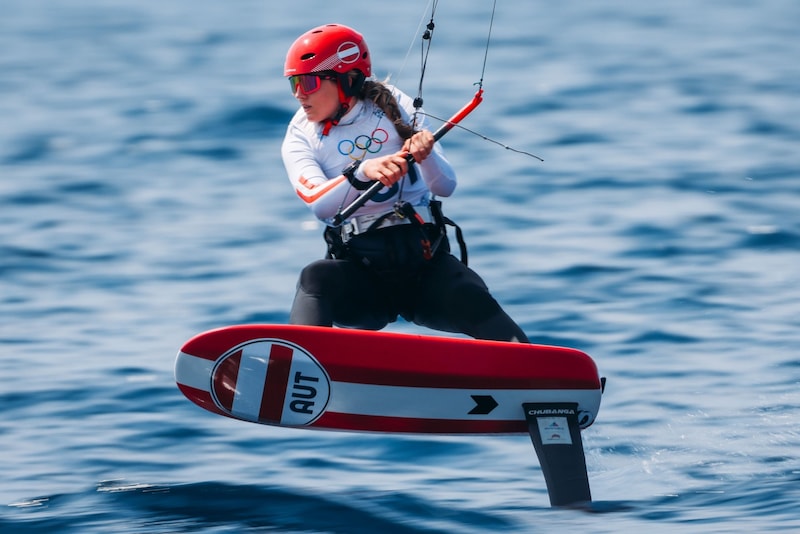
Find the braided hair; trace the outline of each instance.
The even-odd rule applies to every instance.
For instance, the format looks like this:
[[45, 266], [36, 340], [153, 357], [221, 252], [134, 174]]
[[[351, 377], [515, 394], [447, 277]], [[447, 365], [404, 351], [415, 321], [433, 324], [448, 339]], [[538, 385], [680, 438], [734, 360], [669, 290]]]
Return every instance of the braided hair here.
[[391, 90], [382, 82], [370, 80], [365, 80], [360, 93], [361, 98], [372, 101], [377, 106], [381, 109], [392, 122], [399, 136], [404, 140], [410, 138], [416, 131], [413, 126], [405, 122], [403, 118], [397, 101]]

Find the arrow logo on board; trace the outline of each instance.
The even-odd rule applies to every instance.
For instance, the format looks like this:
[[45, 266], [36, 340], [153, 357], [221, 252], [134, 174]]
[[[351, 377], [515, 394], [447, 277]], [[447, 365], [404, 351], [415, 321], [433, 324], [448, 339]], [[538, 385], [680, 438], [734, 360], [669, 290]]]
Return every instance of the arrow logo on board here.
[[472, 399], [475, 401], [476, 405], [468, 414], [473, 415], [484, 415], [488, 414], [496, 408], [498, 404], [492, 396], [488, 395], [471, 395]]

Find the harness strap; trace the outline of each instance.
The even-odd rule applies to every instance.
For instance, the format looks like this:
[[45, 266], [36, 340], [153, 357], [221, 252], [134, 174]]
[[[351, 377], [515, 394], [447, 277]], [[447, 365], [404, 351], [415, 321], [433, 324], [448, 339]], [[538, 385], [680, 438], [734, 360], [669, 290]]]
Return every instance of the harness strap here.
[[468, 266], [468, 251], [461, 228], [451, 219], [443, 215], [441, 201], [437, 200], [431, 200], [430, 204], [430, 208], [433, 216], [436, 221], [437, 227], [441, 228], [442, 235], [446, 234], [446, 229], [445, 225], [451, 226], [455, 229], [457, 241], [459, 245], [461, 262], [466, 266]]
[[432, 259], [441, 241], [442, 233], [440, 229], [439, 235], [432, 245], [424, 220], [408, 201], [395, 203], [394, 210], [397, 215], [408, 219], [412, 224], [418, 228], [423, 236], [421, 242], [423, 249], [423, 257], [427, 260]]
[[461, 261], [465, 266], [468, 266], [468, 251], [463, 235], [461, 228], [453, 221], [445, 216], [444, 221], [445, 223], [454, 227], [458, 244], [459, 244]]
[[[414, 208], [410, 203], [406, 202], [395, 204], [395, 211], [386, 213], [375, 219], [363, 233], [367, 233], [376, 228], [389, 217], [398, 215], [408, 219], [412, 225], [416, 226], [422, 234], [423, 253], [427, 259], [432, 259], [446, 235], [446, 225], [454, 227], [460, 251], [460, 258], [463, 265], [468, 265], [468, 252], [461, 228], [448, 217], [442, 216], [441, 201], [431, 200], [429, 206], [433, 220], [433, 224], [428, 224], [425, 220]], [[325, 240], [328, 245], [325, 258], [344, 258], [347, 253], [347, 246], [343, 239], [340, 227], [326, 226], [324, 233]], [[431, 243], [430, 231], [432, 227], [436, 229], [437, 235]]]
[[435, 222], [435, 227], [439, 232], [432, 244], [429, 236], [428, 229], [425, 225], [423, 220], [411, 204], [407, 202], [399, 203], [395, 205], [395, 212], [401, 213], [410, 219], [413, 224], [417, 226], [423, 234], [423, 247], [425, 251], [426, 260], [432, 258], [442, 241], [446, 235], [446, 229], [445, 225], [453, 226], [456, 232], [456, 237], [460, 248], [461, 261], [465, 266], [468, 265], [468, 252], [461, 228], [453, 221], [443, 215], [441, 207], [441, 201], [436, 200], [432, 200], [429, 206]]

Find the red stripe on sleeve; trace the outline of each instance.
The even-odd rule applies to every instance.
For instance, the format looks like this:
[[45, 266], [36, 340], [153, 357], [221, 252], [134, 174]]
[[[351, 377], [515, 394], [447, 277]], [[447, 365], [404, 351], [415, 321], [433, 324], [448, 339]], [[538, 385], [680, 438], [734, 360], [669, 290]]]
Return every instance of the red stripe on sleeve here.
[[346, 179], [343, 175], [321, 184], [313, 185], [305, 177], [300, 177], [299, 182], [303, 187], [303, 189], [297, 187], [296, 192], [301, 199], [308, 204], [311, 204], [327, 193], [341, 183]]

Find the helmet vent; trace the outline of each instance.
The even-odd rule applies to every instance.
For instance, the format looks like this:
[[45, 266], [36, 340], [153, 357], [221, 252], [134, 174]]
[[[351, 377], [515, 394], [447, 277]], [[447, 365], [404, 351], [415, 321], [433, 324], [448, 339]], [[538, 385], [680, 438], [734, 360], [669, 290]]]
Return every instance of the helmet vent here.
[[301, 60], [304, 61], [314, 58], [316, 54], [312, 52], [304, 54], [301, 56]]

